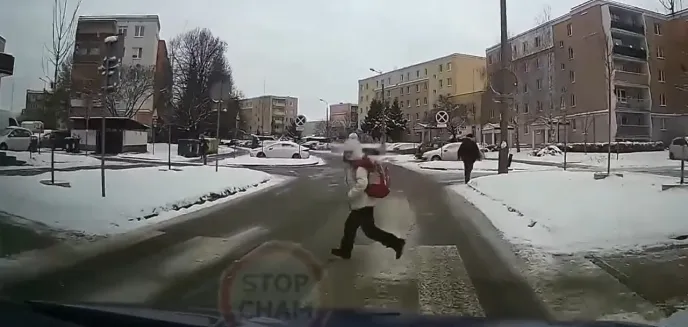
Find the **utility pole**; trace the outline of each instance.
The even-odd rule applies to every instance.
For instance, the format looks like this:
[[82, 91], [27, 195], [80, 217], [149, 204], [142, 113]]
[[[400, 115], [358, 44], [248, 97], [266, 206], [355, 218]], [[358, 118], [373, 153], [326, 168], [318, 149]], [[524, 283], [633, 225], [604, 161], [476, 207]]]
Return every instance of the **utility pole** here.
[[[500, 139], [498, 163], [498, 174], [508, 173], [508, 166], [509, 144], [508, 140], [509, 136], [509, 114], [508, 105], [506, 98], [502, 98], [499, 103], [501, 116], [500, 119]], [[502, 70], [507, 70], [510, 59], [508, 56], [508, 43], [507, 20], [507, 15], [506, 0], [500, 0], [500, 30], [501, 34], [500, 47], [500, 65]], [[496, 82], [500, 85], [499, 89], [504, 91], [506, 84], [506, 75], [502, 74], [500, 80]]]

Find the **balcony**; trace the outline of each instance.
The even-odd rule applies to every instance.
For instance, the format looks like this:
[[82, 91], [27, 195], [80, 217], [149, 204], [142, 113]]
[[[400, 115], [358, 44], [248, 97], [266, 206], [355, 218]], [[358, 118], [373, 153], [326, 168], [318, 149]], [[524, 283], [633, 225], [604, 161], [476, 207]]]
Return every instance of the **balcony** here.
[[284, 110], [279, 110], [280, 109], [276, 110], [273, 110], [272, 112], [273, 116], [282, 117], [286, 115], [284, 114], [286, 114]]
[[613, 47], [613, 53], [619, 55], [635, 58], [647, 61], [647, 52], [645, 49], [633, 47], [627, 45], [615, 44]]
[[644, 26], [641, 24], [634, 23], [618, 20], [612, 20], [611, 23], [611, 28], [617, 29], [644, 35]]
[[618, 125], [617, 128], [616, 139], [650, 139], [650, 125]]
[[648, 86], [649, 84], [649, 76], [644, 73], [639, 73], [619, 70], [615, 70], [615, 80], [617, 81], [635, 85], [639, 85]]
[[639, 99], [621, 98], [617, 98], [616, 107], [617, 111], [625, 111], [646, 112], [650, 112], [651, 108], [649, 100]]
[[272, 106], [277, 107], [285, 107], [286, 105], [286, 100], [273, 100], [272, 102]]

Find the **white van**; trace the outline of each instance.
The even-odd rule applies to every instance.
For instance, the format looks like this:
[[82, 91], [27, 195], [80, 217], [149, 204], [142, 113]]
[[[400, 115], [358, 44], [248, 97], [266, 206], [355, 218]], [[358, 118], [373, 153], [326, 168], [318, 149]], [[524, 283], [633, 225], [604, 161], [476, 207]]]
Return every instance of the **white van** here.
[[31, 130], [34, 134], [40, 133], [44, 133], [44, 123], [41, 121], [22, 121], [21, 123], [21, 127]]

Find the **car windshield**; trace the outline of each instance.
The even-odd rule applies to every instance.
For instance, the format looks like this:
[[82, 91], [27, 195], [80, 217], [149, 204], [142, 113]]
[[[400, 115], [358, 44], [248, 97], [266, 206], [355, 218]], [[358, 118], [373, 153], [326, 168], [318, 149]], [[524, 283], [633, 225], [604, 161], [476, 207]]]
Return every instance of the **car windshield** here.
[[[266, 316], [285, 326], [336, 327], [316, 309], [377, 310], [380, 314], [362, 324], [386, 321], [393, 313], [482, 317], [520, 321], [596, 321], [621, 320], [662, 326], [669, 317], [688, 314], [688, 142], [681, 138], [688, 136], [688, 0], [502, 0], [496, 1], [326, 0], [120, 0], [0, 0], [0, 298], [24, 304], [28, 301], [113, 304], [185, 311], [199, 308], [238, 327], [244, 318]], [[18, 124], [51, 133], [34, 136], [25, 128], [5, 129]]]

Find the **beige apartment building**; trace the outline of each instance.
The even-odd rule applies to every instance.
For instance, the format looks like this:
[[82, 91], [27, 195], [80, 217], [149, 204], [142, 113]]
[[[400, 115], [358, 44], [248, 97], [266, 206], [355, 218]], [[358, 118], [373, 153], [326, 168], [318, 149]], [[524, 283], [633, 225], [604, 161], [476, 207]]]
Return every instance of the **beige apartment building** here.
[[240, 101], [242, 129], [248, 133], [260, 135], [271, 135], [282, 134], [286, 132], [286, 127], [293, 122], [298, 114], [298, 99], [294, 97], [285, 96], [263, 95], [258, 97], [243, 99]]
[[[419, 141], [424, 129], [418, 124], [435, 120], [431, 113], [434, 103], [440, 95], [464, 99], [469, 98], [461, 95], [473, 94], [484, 90], [485, 82], [485, 57], [455, 53], [450, 55], [387, 72], [359, 80], [358, 105], [359, 111], [358, 120], [360, 126], [369, 110], [371, 101], [376, 98], [391, 101], [398, 100], [409, 123], [409, 140]], [[384, 84], [384, 94], [381, 93]]]
[[[608, 116], [611, 112], [611, 140], [666, 141], [688, 132], [688, 90], [680, 90], [679, 86], [687, 83], [688, 55], [687, 10], [670, 16], [611, 1], [592, 0], [575, 7], [568, 13], [509, 39], [508, 65], [518, 79], [516, 89], [507, 102], [514, 118], [512, 122], [518, 129], [521, 144], [540, 144], [552, 142], [563, 142], [566, 132], [563, 116], [569, 120], [568, 142], [608, 142], [610, 130]], [[501, 65], [498, 45], [486, 50], [488, 75], [496, 71]], [[486, 101], [489, 105], [483, 106], [483, 122], [498, 122], [500, 109], [494, 101]]]

